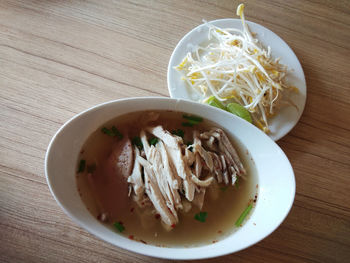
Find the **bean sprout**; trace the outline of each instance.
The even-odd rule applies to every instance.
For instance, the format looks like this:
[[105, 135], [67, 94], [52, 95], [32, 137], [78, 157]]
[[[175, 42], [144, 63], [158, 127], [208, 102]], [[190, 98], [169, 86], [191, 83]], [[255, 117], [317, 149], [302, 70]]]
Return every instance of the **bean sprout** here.
[[297, 91], [296, 87], [290, 87], [285, 84], [284, 80], [287, 70], [286, 66], [279, 63], [279, 59], [273, 59], [271, 56], [271, 51], [270, 47], [264, 48], [250, 31], [245, 21], [244, 12], [244, 5], [240, 4], [237, 8], [237, 13], [240, 17], [243, 25], [243, 30], [232, 28], [221, 28], [203, 21], [209, 30], [208, 38], [209, 44], [205, 46], [198, 46], [194, 52], [189, 52], [178, 66], [174, 67], [182, 73], [182, 77], [190, 87], [197, 91], [202, 97], [200, 102], [206, 102], [208, 98], [214, 95], [217, 99], [225, 104], [233, 102], [241, 104], [252, 116], [253, 121], [255, 125], [267, 133], [269, 132], [268, 118], [274, 115], [279, 106], [283, 90], [289, 89]]

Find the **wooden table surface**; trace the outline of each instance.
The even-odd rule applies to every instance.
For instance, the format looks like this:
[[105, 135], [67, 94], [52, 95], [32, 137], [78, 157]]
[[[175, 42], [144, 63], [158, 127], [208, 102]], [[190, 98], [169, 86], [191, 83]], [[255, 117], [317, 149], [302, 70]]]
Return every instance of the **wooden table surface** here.
[[[166, 81], [167, 64], [173, 49], [182, 36], [204, 19], [209, 20], [234, 17], [237, 1], [128, 1], [23, 0], [10, 1], [0, 0], [0, 262], [170, 262], [166, 260], [149, 258], [119, 249], [98, 239], [76, 225], [59, 207], [50, 193], [44, 176], [44, 157], [49, 141], [60, 126], [74, 115], [96, 104], [115, 99], [136, 96], [169, 96]], [[284, 39], [296, 53], [303, 67], [307, 82], [308, 94], [306, 108], [300, 121], [290, 133], [278, 142], [289, 158], [294, 168], [297, 185], [295, 201], [292, 210], [282, 225], [271, 235], [253, 247], [238, 253], [202, 262], [346, 262], [350, 257], [350, 39], [350, 1], [305, 1], [259, 0], [246, 2], [246, 19], [265, 25]]]

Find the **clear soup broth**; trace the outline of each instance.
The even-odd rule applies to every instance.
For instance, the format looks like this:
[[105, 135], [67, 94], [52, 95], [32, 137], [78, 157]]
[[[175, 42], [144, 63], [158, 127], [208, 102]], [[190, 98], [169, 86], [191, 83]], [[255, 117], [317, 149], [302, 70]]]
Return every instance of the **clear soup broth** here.
[[[141, 130], [145, 128], [143, 118], [146, 112], [136, 112], [118, 117], [108, 122], [94, 132], [87, 140], [83, 146], [77, 161], [77, 173], [76, 177], [78, 190], [83, 202], [92, 215], [114, 231], [131, 239], [144, 243], [167, 247], [186, 246], [195, 246], [217, 242], [238, 229], [235, 223], [247, 206], [256, 202], [257, 198], [257, 178], [254, 163], [247, 150], [242, 147], [238, 141], [230, 140], [235, 147], [247, 172], [244, 179], [239, 179], [235, 185], [214, 182], [208, 188], [205, 195], [202, 210], [193, 205], [189, 212], [178, 211], [179, 223], [169, 231], [162, 226], [159, 216], [152, 208], [141, 208], [128, 196], [129, 190], [126, 178], [116, 175], [108, 175], [103, 167], [106, 163], [118, 140], [118, 136], [109, 136], [100, 130], [104, 127], [116, 126], [119, 132], [130, 139], [139, 136]], [[202, 132], [218, 125], [205, 120], [191, 127], [183, 127], [183, 113], [168, 111], [153, 111], [160, 113], [159, 119], [148, 124], [148, 126], [162, 125], [167, 131], [181, 130], [185, 133], [183, 139], [185, 143], [190, 141], [192, 132], [196, 129]], [[206, 212], [205, 223], [194, 218], [200, 212]], [[107, 214], [108, 218], [101, 218], [101, 214]], [[117, 228], [113, 225], [117, 222], [120, 227]], [[92, 184], [91, 175], [95, 178]], [[82, 170], [82, 161], [85, 165]]]

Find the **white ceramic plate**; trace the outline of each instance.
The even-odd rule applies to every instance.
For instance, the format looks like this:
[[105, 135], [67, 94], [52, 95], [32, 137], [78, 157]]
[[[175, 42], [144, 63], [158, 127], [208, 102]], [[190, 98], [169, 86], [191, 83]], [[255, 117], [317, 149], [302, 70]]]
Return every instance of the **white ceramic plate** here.
[[[132, 98], [113, 101], [95, 106], [75, 116], [61, 127], [49, 144], [45, 159], [45, 174], [52, 194], [59, 205], [74, 221], [91, 233], [105, 241], [124, 249], [149, 256], [172, 259], [197, 259], [215, 257], [242, 250], [260, 241], [274, 231], [282, 222], [290, 210], [293, 203], [295, 192], [295, 180], [293, 170], [286, 156], [276, 143], [257, 128], [240, 118], [222, 110], [206, 105], [178, 99], [150, 97], [152, 98]], [[257, 182], [259, 186], [257, 203], [250, 217], [244, 225], [234, 233], [214, 244], [204, 245], [196, 247], [160, 247], [137, 242], [119, 234], [102, 224], [87, 210], [78, 193], [75, 176], [77, 159], [82, 146], [89, 136], [106, 122], [118, 116], [136, 111], [144, 111], [147, 110], [165, 110], [180, 111], [204, 117], [222, 127], [247, 150], [254, 161], [258, 179]]]
[[[306, 100], [306, 83], [304, 74], [300, 63], [293, 51], [281, 38], [267, 28], [255, 23], [247, 21], [248, 26], [252, 32], [256, 33], [259, 40], [265, 47], [270, 46], [273, 58], [281, 58], [281, 63], [288, 66], [289, 73], [286, 79], [289, 84], [299, 88], [299, 94], [293, 94], [290, 98], [298, 108], [298, 110], [292, 106], [283, 107], [273, 119], [270, 119], [270, 128], [271, 132], [269, 136], [276, 141], [287, 134], [297, 123], [304, 109]], [[192, 51], [194, 46], [200, 45], [208, 39], [208, 29], [206, 25], [202, 24], [191, 31], [183, 37], [174, 50], [169, 62], [167, 79], [169, 92], [172, 98], [182, 98], [197, 101], [200, 99], [199, 95], [188, 87], [185, 82], [181, 79], [181, 74], [173, 68], [180, 63], [188, 52]], [[242, 29], [242, 24], [240, 19], [221, 19], [209, 22], [210, 23], [223, 28], [235, 28]]]

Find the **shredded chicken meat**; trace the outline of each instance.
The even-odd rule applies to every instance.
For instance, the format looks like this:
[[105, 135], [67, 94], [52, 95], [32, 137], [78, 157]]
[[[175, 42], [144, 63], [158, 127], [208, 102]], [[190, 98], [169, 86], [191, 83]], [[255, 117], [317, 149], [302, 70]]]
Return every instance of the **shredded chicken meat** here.
[[[157, 126], [150, 126], [139, 132], [143, 150], [141, 151], [135, 146], [133, 149], [134, 161], [133, 168], [128, 180], [131, 189], [130, 194], [137, 204], [141, 205], [145, 199], [150, 201], [155, 209], [156, 213], [160, 215], [163, 224], [168, 230], [179, 222], [178, 214], [179, 210], [186, 212], [194, 205], [202, 209], [206, 190], [215, 180], [219, 183], [232, 184], [236, 182], [238, 176], [244, 176], [245, 170], [236, 151], [224, 131], [218, 128], [213, 128], [206, 132], [201, 133], [196, 130], [193, 133], [193, 141], [192, 145], [186, 145], [181, 137], [172, 134], [159, 125]], [[150, 136], [158, 138], [158, 142], [154, 145], [149, 144]], [[151, 119], [157, 116], [150, 116]]]

